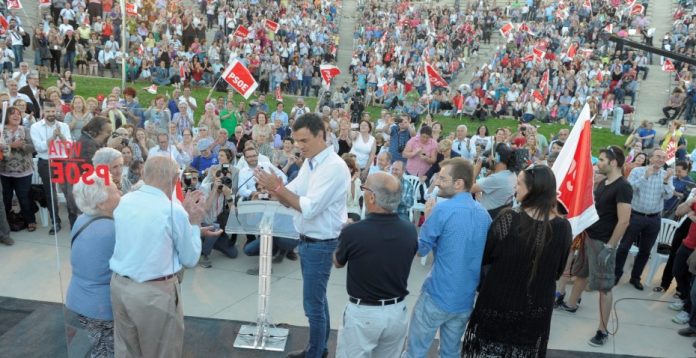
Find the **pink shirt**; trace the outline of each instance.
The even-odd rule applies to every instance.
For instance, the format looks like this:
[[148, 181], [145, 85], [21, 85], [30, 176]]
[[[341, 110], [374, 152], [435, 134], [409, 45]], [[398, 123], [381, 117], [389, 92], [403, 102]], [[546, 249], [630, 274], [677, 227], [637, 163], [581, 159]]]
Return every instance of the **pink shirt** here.
[[[406, 170], [410, 175], [421, 176], [425, 175], [432, 165], [427, 162], [419, 154], [407, 160], [406, 166]], [[422, 152], [427, 154], [430, 158], [433, 152], [437, 151], [437, 142], [432, 138], [425, 144], [422, 143], [419, 135], [410, 139], [407, 143], [407, 147], [414, 151], [422, 147]]]

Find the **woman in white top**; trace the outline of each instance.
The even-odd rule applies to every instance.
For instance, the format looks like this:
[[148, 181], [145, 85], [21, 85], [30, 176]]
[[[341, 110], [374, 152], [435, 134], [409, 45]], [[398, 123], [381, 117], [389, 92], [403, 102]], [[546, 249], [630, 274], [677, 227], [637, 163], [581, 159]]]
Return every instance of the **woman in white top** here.
[[488, 150], [492, 148], [492, 139], [489, 135], [489, 131], [486, 125], [482, 125], [478, 127], [476, 133], [471, 137], [470, 144], [470, 149], [469, 147], [471, 153], [476, 153], [477, 146], [482, 146], [483, 148], [482, 152]]
[[372, 123], [367, 120], [362, 120], [359, 125], [359, 132], [352, 135], [353, 139], [350, 153], [356, 155], [356, 163], [360, 171], [360, 178], [364, 181], [366, 178], [370, 167], [374, 162], [376, 151], [376, 142], [374, 136], [372, 136]]
[[350, 187], [346, 192], [346, 206], [349, 220], [356, 222], [361, 219], [362, 210], [359, 203], [360, 199], [363, 195], [361, 187], [362, 183], [361, 179], [359, 178], [360, 172], [355, 159], [350, 153], [346, 153], [342, 157], [350, 171], [351, 177]]

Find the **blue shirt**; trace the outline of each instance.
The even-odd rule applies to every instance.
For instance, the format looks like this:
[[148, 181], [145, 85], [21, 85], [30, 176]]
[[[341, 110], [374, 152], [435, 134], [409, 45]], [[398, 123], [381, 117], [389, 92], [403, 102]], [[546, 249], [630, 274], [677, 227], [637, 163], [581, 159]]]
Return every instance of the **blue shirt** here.
[[408, 130], [401, 131], [397, 124], [393, 124], [390, 130], [390, 144], [389, 151], [391, 155], [392, 159], [392, 163], [398, 160], [402, 160], [405, 164], [406, 160], [402, 155], [403, 150], [405, 147], [411, 136]]
[[217, 157], [212, 155], [207, 157], [200, 155], [194, 158], [190, 166], [198, 170], [199, 174], [202, 175], [204, 171], [213, 165], [218, 164]]
[[[109, 260], [113, 254], [115, 242], [114, 220], [100, 219], [92, 222], [89, 226], [85, 228], [75, 240], [71, 250], [71, 258], [72, 276], [67, 291], [65, 304], [67, 308], [74, 312], [93, 319], [106, 320], [113, 320], [113, 316], [110, 295], [110, 283], [112, 272], [109, 267]], [[83, 214], [78, 217], [72, 230], [72, 235], [93, 217], [87, 214]]]
[[449, 200], [440, 202], [434, 207], [430, 216], [421, 227], [418, 252], [422, 256], [427, 255], [432, 249], [434, 258], [433, 266], [421, 289], [430, 295], [439, 308], [450, 313], [464, 313], [472, 310], [477, 287], [480, 279], [480, 269], [488, 231], [492, 221], [487, 211], [467, 192], [463, 192], [456, 195]]

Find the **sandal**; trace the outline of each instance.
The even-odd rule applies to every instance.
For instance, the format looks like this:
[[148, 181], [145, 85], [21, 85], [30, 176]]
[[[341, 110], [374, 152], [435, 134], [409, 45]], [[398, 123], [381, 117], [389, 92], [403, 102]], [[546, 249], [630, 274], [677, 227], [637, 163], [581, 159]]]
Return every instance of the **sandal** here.
[[653, 292], [664, 292], [665, 290], [666, 289], [660, 286], [658, 286], [653, 288]]
[[37, 228], [37, 227], [36, 223], [29, 223], [27, 227], [27, 231], [32, 232], [34, 232]]

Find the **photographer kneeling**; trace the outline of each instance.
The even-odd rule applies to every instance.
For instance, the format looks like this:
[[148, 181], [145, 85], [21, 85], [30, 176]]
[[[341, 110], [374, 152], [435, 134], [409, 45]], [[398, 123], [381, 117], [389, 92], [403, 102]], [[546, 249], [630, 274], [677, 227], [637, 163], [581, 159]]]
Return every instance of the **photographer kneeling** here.
[[[218, 155], [219, 164], [212, 166], [207, 170], [208, 174], [201, 184], [201, 188], [207, 195], [207, 211], [204, 222], [215, 227], [225, 229], [230, 211], [234, 209], [236, 193], [239, 181], [239, 170], [232, 165], [231, 160], [235, 156], [230, 149], [222, 148]], [[223, 232], [219, 237], [205, 237], [202, 247], [201, 256], [199, 263], [201, 267], [208, 268], [212, 267], [209, 256], [214, 248], [218, 250], [230, 258], [237, 258], [238, 250], [236, 246], [237, 234], [229, 235]], [[185, 172], [183, 180], [185, 190], [191, 189], [196, 190], [194, 186], [198, 173], [194, 170]]]
[[474, 166], [474, 176], [477, 178], [483, 167], [488, 171], [488, 175], [484, 178], [477, 180], [470, 191], [473, 194], [482, 193], [480, 201], [481, 204], [488, 212], [493, 220], [501, 210], [512, 205], [512, 200], [515, 190], [517, 176], [511, 171], [515, 170], [514, 165], [514, 159], [513, 151], [507, 147], [506, 143], [497, 143], [494, 147], [495, 151], [486, 151], [476, 162]]
[[[267, 163], [258, 163], [258, 151], [252, 146], [246, 147], [243, 154], [248, 166], [240, 171], [240, 176], [239, 195], [244, 200], [269, 200], [270, 196], [267, 189], [257, 184], [254, 172], [256, 169], [265, 170], [281, 178], [284, 184], [288, 182], [285, 174], [276, 167]], [[273, 240], [273, 251], [275, 255], [273, 262], [278, 263], [282, 261], [285, 257], [293, 261], [298, 258], [293, 249], [299, 244], [298, 240], [274, 237]], [[252, 239], [248, 236], [247, 244], [244, 247], [244, 253], [249, 256], [255, 256], [259, 255], [260, 249], [260, 240], [256, 239]], [[258, 275], [258, 268], [247, 270], [249, 275]]]

